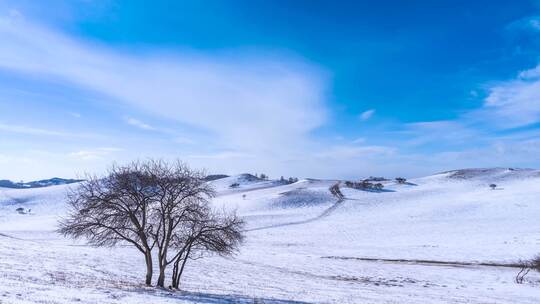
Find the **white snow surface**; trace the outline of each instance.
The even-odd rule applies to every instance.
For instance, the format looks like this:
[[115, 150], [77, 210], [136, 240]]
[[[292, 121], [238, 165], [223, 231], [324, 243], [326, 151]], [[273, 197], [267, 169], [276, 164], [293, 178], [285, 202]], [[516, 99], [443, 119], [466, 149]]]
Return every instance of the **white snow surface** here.
[[[182, 281], [182, 291], [163, 290], [144, 286], [144, 259], [138, 252], [129, 246], [113, 248], [96, 248], [64, 238], [55, 232], [57, 220], [66, 214], [65, 193], [76, 184], [33, 189], [0, 189], [0, 303], [334, 303], [540, 303], [540, 274], [530, 272], [523, 284], [516, 284], [513, 279], [519, 269], [505, 265], [531, 258], [540, 252], [540, 170], [495, 168], [457, 170], [411, 180], [405, 185], [386, 180], [384, 190], [378, 193], [341, 187], [346, 199], [338, 202], [327, 189], [337, 181], [307, 179], [288, 185], [275, 181], [254, 179], [244, 174], [210, 182], [219, 194], [213, 201], [214, 207], [235, 210], [247, 221], [246, 241], [239, 253], [230, 258], [212, 257], [190, 262]], [[31, 210], [31, 214], [19, 214], [15, 210], [20, 207]], [[230, 184], [240, 183], [239, 188], [231, 189]], [[498, 184], [495, 190], [489, 188], [492, 183]]]

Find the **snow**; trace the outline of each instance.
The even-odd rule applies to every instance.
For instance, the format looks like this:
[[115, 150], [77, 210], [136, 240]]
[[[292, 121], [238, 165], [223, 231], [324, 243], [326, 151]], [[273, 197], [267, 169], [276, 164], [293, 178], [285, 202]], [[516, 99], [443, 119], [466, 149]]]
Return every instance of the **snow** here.
[[[234, 209], [247, 220], [246, 242], [238, 254], [230, 258], [211, 257], [188, 264], [181, 293], [142, 286], [144, 268], [142, 256], [129, 246], [114, 248], [95, 248], [63, 238], [55, 233], [57, 220], [66, 213], [65, 195], [68, 188], [76, 185], [64, 185], [34, 189], [0, 189], [0, 303], [324, 303], [538, 303], [540, 299], [540, 274], [531, 272], [523, 285], [513, 281], [518, 269], [506, 266], [521, 259], [528, 259], [540, 252], [540, 170], [495, 168], [451, 171], [408, 181], [407, 185], [385, 180], [385, 191], [375, 192], [341, 188], [347, 199], [339, 202], [329, 194], [328, 187], [337, 181], [327, 180], [302, 180], [291, 185], [276, 181], [255, 179], [246, 174], [210, 181], [219, 194], [213, 201], [215, 208]], [[14, 210], [20, 207], [33, 210], [30, 214], [19, 214]], [[498, 189], [489, 189], [490, 183], [497, 183]], [[235, 190], [228, 187], [234, 183], [240, 184]]]
[[[218, 179], [210, 182], [210, 183], [218, 193], [222, 194], [238, 192], [245, 191], [250, 191], [283, 185], [285, 183], [275, 180], [270, 180], [262, 179], [250, 174], [245, 173], [239, 175]], [[235, 184], [239, 185], [236, 187], [230, 187]]]

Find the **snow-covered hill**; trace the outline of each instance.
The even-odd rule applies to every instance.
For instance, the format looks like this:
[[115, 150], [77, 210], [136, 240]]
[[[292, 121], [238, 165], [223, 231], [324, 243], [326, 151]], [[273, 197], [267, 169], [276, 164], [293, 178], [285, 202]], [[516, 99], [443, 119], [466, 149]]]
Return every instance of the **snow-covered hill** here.
[[[0, 303], [47, 302], [153, 303], [184, 302], [227, 303], [231, 302], [292, 303], [291, 301], [329, 303], [538, 303], [540, 298], [540, 274], [531, 274], [524, 285], [513, 283], [516, 269], [504, 266], [520, 259], [527, 259], [540, 252], [540, 170], [495, 168], [457, 170], [411, 180], [404, 185], [391, 180], [383, 182], [385, 191], [365, 191], [341, 187], [346, 199], [337, 201], [327, 189], [337, 181], [307, 179], [291, 184], [261, 179], [245, 174], [218, 179], [210, 182], [219, 192], [213, 203], [216, 208], [236, 209], [247, 220], [246, 244], [234, 259], [214, 258], [195, 261], [187, 271], [184, 288], [188, 293], [173, 293], [140, 287], [142, 267], [139, 255], [131, 248], [92, 248], [63, 239], [54, 233], [56, 220], [66, 212], [64, 197], [67, 185], [36, 189], [0, 190], [0, 294]], [[19, 214], [14, 210], [20, 207], [33, 210], [28, 214]], [[498, 184], [494, 191], [488, 186], [493, 183]]]
[[226, 177], [209, 182], [219, 194], [222, 194], [234, 192], [250, 191], [282, 185], [286, 184], [278, 180], [272, 180], [262, 179], [250, 174], [245, 173], [239, 175]]
[[75, 179], [67, 179], [55, 177], [53, 178], [40, 180], [27, 182], [15, 182], [8, 180], [0, 180], [0, 188], [11, 188], [15, 189], [36, 188], [47, 187], [52, 186], [63, 185], [81, 182], [83, 180]]

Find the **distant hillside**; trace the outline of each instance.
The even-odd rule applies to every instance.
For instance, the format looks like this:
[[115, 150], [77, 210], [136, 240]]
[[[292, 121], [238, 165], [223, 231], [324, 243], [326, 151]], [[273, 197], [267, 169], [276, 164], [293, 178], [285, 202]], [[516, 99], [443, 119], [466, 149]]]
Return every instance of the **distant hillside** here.
[[221, 174], [212, 174], [214, 175], [209, 175], [205, 177], [205, 180], [208, 181], [212, 181], [220, 179], [229, 177], [229, 175]]
[[540, 170], [535, 169], [521, 168], [470, 168], [466, 169], [462, 169], [443, 172], [440, 174], [445, 174], [448, 178], [455, 179], [469, 180], [472, 179], [482, 179], [495, 181], [500, 180], [525, 179], [529, 178], [540, 177]]
[[0, 180], [0, 187], [7, 188], [21, 189], [28, 188], [38, 188], [51, 186], [69, 184], [78, 182], [83, 181], [78, 179], [66, 179], [55, 177], [54, 178], [35, 181], [25, 182], [15, 182], [8, 180]]

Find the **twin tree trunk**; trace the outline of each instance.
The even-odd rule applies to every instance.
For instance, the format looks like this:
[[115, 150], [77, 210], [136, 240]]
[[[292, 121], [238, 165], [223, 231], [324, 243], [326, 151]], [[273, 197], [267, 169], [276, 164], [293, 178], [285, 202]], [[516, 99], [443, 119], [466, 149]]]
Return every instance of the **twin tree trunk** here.
[[164, 287], [165, 279], [165, 270], [167, 265], [166, 256], [166, 252], [165, 254], [160, 252], [158, 255], [158, 260], [159, 258], [158, 264], [159, 262], [159, 275], [157, 283], [158, 288], [159, 287]]
[[[189, 256], [191, 250], [191, 246], [189, 246], [185, 255], [183, 259], [182, 256], [183, 255], [179, 255], [175, 261], [174, 264], [172, 278], [172, 287], [176, 289], [179, 289], [180, 278], [181, 278], [185, 265]], [[180, 262], [182, 262], [181, 266]]]

